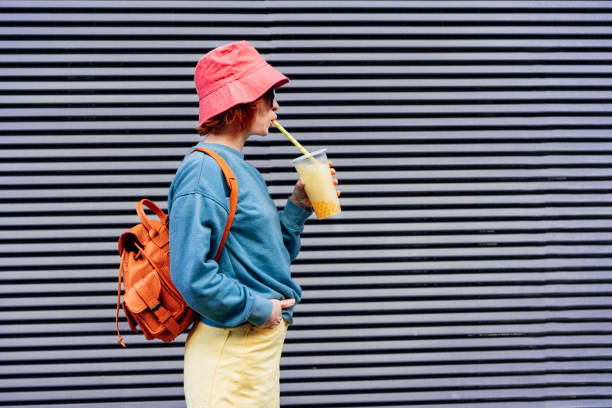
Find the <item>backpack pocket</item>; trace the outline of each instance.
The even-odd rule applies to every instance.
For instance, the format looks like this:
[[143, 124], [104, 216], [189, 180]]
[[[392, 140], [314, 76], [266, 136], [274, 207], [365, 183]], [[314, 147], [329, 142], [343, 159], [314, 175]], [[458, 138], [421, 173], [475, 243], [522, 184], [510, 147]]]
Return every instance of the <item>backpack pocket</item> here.
[[161, 283], [159, 277], [155, 271], [151, 271], [142, 279], [134, 283], [132, 287], [124, 294], [124, 302], [126, 307], [132, 316], [138, 323], [147, 339], [152, 338], [152, 333], [159, 333], [165, 330], [162, 324], [154, 313], [160, 308], [160, 301]]
[[[140, 327], [143, 333], [147, 339], [160, 338], [165, 341], [169, 341], [182, 332], [186, 328], [184, 323], [179, 323], [179, 319], [185, 315], [188, 309], [177, 299], [172, 296], [168, 290], [162, 290], [163, 283], [157, 272], [153, 270], [142, 279], [134, 283], [130, 289], [124, 295], [124, 300], [126, 308]], [[191, 323], [192, 319], [186, 321], [187, 325]]]

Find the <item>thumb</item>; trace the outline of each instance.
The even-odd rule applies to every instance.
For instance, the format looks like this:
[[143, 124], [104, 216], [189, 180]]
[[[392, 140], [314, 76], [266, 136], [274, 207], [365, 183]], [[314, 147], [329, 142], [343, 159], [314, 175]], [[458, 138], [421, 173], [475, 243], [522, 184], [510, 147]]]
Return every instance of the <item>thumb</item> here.
[[295, 299], [287, 299], [282, 301], [281, 302], [281, 308], [288, 308], [294, 305], [295, 303]]

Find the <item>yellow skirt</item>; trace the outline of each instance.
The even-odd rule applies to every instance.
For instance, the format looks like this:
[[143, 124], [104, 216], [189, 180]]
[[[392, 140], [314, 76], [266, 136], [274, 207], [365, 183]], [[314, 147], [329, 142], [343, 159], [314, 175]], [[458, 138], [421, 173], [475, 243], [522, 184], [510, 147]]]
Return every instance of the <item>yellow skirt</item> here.
[[186, 342], [184, 360], [184, 388], [187, 408], [276, 408], [280, 407], [279, 374], [279, 366], [282, 349], [288, 326], [284, 320], [280, 325], [272, 329], [260, 329], [249, 324], [227, 329], [213, 327], [200, 322], [191, 330]]

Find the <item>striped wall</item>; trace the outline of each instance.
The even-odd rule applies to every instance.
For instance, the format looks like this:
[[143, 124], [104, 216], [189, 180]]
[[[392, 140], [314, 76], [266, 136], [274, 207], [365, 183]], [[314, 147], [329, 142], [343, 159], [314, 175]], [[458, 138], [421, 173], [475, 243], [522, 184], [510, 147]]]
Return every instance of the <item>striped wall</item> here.
[[[301, 253], [292, 270], [305, 292], [287, 339], [282, 360], [281, 403], [286, 408], [463, 407], [612, 407], [612, 136], [612, 1], [11, 1], [0, 3], [0, 407], [182, 407], [182, 338], [173, 344], [146, 341], [122, 325], [129, 350], [115, 344], [114, 319], [118, 235], [137, 221], [134, 205], [145, 196], [165, 207], [168, 187], [182, 156], [196, 141], [197, 99], [192, 80], [194, 64], [208, 49], [245, 38], [293, 81], [278, 92], [280, 122], [310, 149], [327, 148], [341, 182], [343, 214], [327, 220], [308, 220]], [[289, 163], [299, 152], [274, 130], [269, 137], [250, 140], [245, 150], [247, 159], [263, 172], [277, 206], [282, 207], [296, 177]]]

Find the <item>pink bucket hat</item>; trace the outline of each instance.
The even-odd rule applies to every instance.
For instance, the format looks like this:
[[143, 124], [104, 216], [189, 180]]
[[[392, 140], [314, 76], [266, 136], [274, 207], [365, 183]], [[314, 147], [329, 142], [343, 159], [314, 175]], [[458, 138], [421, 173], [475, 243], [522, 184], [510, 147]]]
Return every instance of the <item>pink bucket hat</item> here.
[[266, 62], [254, 47], [244, 40], [222, 46], [214, 49], [202, 57], [196, 65], [194, 78], [199, 100], [199, 124], [225, 111], [238, 104], [249, 103], [257, 99], [273, 86], [277, 88], [287, 83], [289, 79]]

